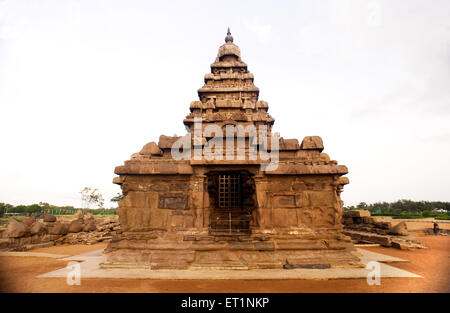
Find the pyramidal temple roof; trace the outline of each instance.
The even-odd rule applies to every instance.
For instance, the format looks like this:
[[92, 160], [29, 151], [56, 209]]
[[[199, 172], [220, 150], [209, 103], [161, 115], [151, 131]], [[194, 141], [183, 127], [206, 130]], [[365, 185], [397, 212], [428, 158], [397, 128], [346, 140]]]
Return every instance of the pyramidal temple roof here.
[[[322, 140], [319, 136], [306, 136], [301, 143], [296, 139], [285, 139], [272, 132], [274, 119], [268, 114], [268, 103], [259, 99], [259, 90], [254, 84], [254, 76], [248, 71], [247, 66], [241, 59], [240, 49], [235, 43], [229, 29], [224, 42], [219, 48], [216, 59], [211, 65], [211, 72], [205, 75], [204, 84], [198, 91], [199, 100], [190, 103], [190, 112], [183, 121], [188, 132], [185, 136], [169, 136], [161, 135], [158, 142], [148, 142], [139, 153], [134, 153], [124, 165], [116, 167], [115, 173], [119, 175], [195, 175], [205, 170], [202, 166], [220, 166], [219, 171], [227, 170], [226, 166], [262, 166], [261, 171], [264, 175], [336, 175], [335, 185], [342, 185], [349, 182], [337, 181], [337, 177], [348, 172], [347, 168], [330, 159], [328, 155], [322, 152], [324, 148]], [[259, 152], [274, 152], [274, 158], [279, 160], [273, 162]], [[114, 182], [121, 184], [128, 188], [124, 177], [119, 177]], [[227, 143], [236, 137], [236, 143], [229, 152]], [[245, 146], [243, 155], [239, 149], [239, 142], [244, 142]], [[225, 149], [215, 148], [218, 142], [225, 143]], [[265, 167], [269, 162], [277, 164], [276, 168]], [[244, 130], [240, 134], [235, 129]], [[259, 153], [255, 159], [254, 151]], [[226, 133], [231, 128], [232, 134]], [[179, 147], [183, 147], [182, 154]], [[195, 154], [200, 151], [200, 155]]]
[[248, 71], [247, 64], [242, 61], [240, 48], [236, 45], [229, 29], [228, 30], [224, 45], [220, 46], [215, 61], [211, 65], [211, 73], [206, 74], [204, 78], [205, 84], [198, 91], [199, 101], [192, 101], [190, 107], [191, 114], [188, 115], [184, 121], [186, 126], [191, 126], [193, 122], [194, 117], [202, 117], [204, 122], [216, 122], [235, 121], [267, 124], [271, 126], [275, 120], [267, 113], [268, 109], [267, 102], [258, 100], [259, 90], [254, 84], [254, 75]]

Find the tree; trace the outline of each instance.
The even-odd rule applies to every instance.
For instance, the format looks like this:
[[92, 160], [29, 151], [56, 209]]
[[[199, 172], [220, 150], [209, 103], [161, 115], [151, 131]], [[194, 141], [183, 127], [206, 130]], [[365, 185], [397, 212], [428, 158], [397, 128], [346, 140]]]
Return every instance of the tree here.
[[109, 200], [112, 202], [116, 202], [120, 201], [124, 199], [125, 195], [124, 195], [121, 193], [117, 193], [117, 195]]
[[91, 208], [95, 206], [99, 208], [103, 207], [104, 203], [104, 200], [102, 196], [98, 191], [98, 189], [93, 189], [90, 187], [85, 187], [84, 189], [80, 191], [82, 201], [82, 205], [83, 209], [87, 208]]
[[367, 204], [364, 202], [360, 202], [357, 206], [357, 208], [362, 209], [367, 208]]
[[5, 203], [0, 203], [0, 217], [3, 216], [4, 213], [6, 213], [7, 207]]

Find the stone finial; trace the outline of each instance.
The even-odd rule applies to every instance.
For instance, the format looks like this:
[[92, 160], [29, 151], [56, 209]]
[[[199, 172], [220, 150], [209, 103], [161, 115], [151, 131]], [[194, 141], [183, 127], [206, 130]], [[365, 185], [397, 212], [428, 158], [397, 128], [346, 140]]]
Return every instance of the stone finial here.
[[317, 150], [322, 151], [324, 148], [322, 139], [318, 136], [307, 136], [302, 141], [300, 149], [305, 150]]
[[228, 26], [227, 36], [225, 37], [225, 41], [226, 43], [231, 42], [233, 42], [233, 37], [231, 35], [230, 29]]
[[176, 136], [169, 136], [161, 135], [159, 139], [158, 147], [161, 149], [171, 149], [173, 144], [179, 139], [182, 137]]
[[150, 142], [145, 145], [139, 153], [139, 154], [144, 155], [159, 155], [159, 156], [163, 154], [161, 150], [155, 142]]
[[279, 149], [282, 150], [293, 150], [295, 151], [300, 149], [300, 147], [297, 139], [288, 139], [280, 138], [279, 145]]

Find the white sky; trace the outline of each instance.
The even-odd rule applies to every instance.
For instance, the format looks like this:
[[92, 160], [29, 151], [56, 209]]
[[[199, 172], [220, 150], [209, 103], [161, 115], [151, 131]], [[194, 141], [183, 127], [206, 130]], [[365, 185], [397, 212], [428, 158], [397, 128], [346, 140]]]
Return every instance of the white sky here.
[[0, 0], [0, 203], [29, 204], [44, 201], [54, 204], [80, 206], [80, 190], [85, 186], [97, 187], [107, 201], [121, 189], [112, 183], [114, 166], [120, 165], [147, 142], [158, 141], [159, 135], [185, 134], [182, 119], [189, 113], [189, 103], [197, 98], [197, 92], [225, 37], [228, 25], [260, 90], [260, 99], [268, 101], [271, 115], [276, 119], [275, 130], [285, 138], [302, 138], [308, 135], [319, 135], [324, 139], [325, 152], [340, 163], [348, 166], [350, 182], [342, 195], [346, 206], [361, 202], [390, 201], [401, 199], [450, 201], [450, 1], [377, 0], [289, 1], [53, 1]]

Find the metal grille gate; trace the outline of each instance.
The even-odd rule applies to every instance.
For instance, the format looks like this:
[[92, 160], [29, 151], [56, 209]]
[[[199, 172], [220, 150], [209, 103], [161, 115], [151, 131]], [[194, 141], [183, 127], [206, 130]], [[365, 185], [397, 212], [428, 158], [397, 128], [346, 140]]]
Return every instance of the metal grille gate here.
[[219, 176], [219, 208], [235, 208], [240, 206], [240, 174], [223, 174]]
[[249, 232], [250, 215], [246, 211], [242, 209], [241, 188], [241, 178], [239, 173], [224, 173], [219, 175], [218, 180], [218, 197], [217, 202], [218, 206], [214, 211], [211, 219], [210, 232], [215, 235], [231, 235], [248, 234]]

